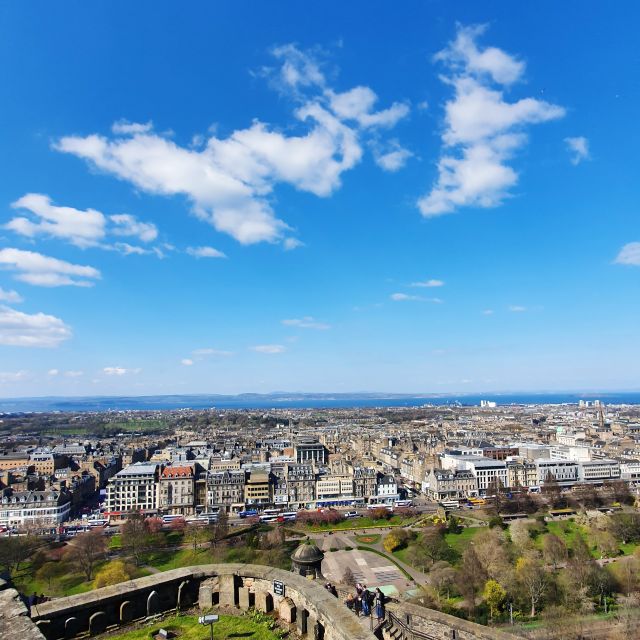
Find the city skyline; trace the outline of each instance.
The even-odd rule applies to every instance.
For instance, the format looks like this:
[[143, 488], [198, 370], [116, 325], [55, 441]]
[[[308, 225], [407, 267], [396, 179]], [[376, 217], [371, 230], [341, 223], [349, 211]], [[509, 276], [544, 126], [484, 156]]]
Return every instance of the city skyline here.
[[430, 393], [638, 389], [640, 241], [634, 161], [638, 83], [633, 71], [635, 5], [617, 15], [594, 3], [588, 21], [570, 38], [579, 5], [516, 7], [406, 3], [393, 11], [383, 4], [317, 7], [202, 4], [185, 13], [168, 6], [101, 7], [76, 4], [63, 14], [42, 3], [2, 7], [3, 132], [0, 238], [0, 397], [270, 392], [276, 391]]

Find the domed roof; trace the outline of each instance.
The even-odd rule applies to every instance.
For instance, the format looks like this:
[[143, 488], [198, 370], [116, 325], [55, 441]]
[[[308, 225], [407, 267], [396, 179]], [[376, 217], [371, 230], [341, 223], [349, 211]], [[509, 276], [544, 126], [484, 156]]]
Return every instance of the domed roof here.
[[312, 542], [308, 542], [300, 545], [294, 552], [291, 557], [292, 560], [299, 563], [316, 563], [321, 561], [324, 557], [324, 553]]

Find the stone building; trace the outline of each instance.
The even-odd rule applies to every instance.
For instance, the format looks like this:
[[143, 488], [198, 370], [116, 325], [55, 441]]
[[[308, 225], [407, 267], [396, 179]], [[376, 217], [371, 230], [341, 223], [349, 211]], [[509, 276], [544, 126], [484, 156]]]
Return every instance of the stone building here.
[[107, 515], [113, 518], [124, 518], [129, 513], [135, 511], [150, 515], [156, 513], [158, 508], [158, 498], [157, 493], [159, 474], [159, 465], [152, 463], [134, 463], [119, 472], [109, 480], [107, 491]]
[[245, 500], [245, 489], [246, 475], [244, 470], [225, 470], [207, 474], [207, 507], [212, 507], [214, 506], [223, 507], [228, 511], [234, 508], [241, 508]]
[[292, 571], [306, 577], [318, 578], [322, 578], [321, 565], [325, 554], [314, 544], [309, 541], [300, 545], [291, 556], [292, 564]]
[[158, 503], [158, 508], [161, 513], [173, 515], [193, 515], [195, 508], [195, 476], [194, 467], [190, 465], [184, 465], [182, 466], [168, 466], [163, 468], [159, 478]]

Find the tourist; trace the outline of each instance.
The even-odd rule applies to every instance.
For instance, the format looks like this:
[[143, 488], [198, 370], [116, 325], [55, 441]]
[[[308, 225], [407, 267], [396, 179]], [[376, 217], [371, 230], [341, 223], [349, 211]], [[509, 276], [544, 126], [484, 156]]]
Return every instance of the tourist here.
[[354, 611], [359, 618], [360, 614], [360, 613], [362, 609], [362, 599], [360, 595], [357, 595], [354, 600]]
[[385, 596], [378, 587], [376, 588], [374, 598], [374, 613], [379, 622], [381, 620], [385, 617], [384, 605], [385, 601]]

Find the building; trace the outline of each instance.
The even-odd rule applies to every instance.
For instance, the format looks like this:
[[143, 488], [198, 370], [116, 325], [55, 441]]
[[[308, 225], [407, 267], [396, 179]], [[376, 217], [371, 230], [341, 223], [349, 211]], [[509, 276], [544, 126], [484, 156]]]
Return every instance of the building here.
[[129, 465], [110, 479], [107, 488], [107, 515], [113, 518], [125, 518], [127, 514], [135, 511], [147, 514], [157, 514], [158, 504], [159, 464], [151, 463], [138, 463]]
[[353, 470], [353, 489], [354, 497], [359, 501], [365, 501], [371, 496], [376, 496], [378, 480], [378, 472], [376, 469], [369, 467], [355, 467]]
[[328, 460], [328, 451], [324, 445], [317, 440], [309, 438], [305, 438], [297, 441], [294, 446], [295, 461], [298, 463], [314, 463], [317, 465], [325, 465]]
[[574, 461], [565, 461], [545, 459], [537, 459], [535, 462], [537, 468], [538, 482], [538, 486], [542, 486], [549, 477], [553, 478], [557, 483], [563, 486], [570, 486], [574, 484], [578, 481], [579, 474], [578, 467], [578, 463]]
[[608, 481], [617, 480], [621, 479], [621, 471], [619, 462], [615, 460], [603, 459], [597, 459], [599, 460], [581, 461], [578, 466], [578, 480], [581, 482], [600, 483]]
[[71, 511], [71, 497], [68, 492], [55, 490], [37, 491], [14, 491], [9, 488], [3, 491], [0, 501], [0, 525], [5, 527], [23, 529], [27, 528], [39, 529], [54, 528], [68, 519]]
[[399, 499], [398, 485], [394, 476], [388, 474], [380, 477], [376, 489], [376, 497], [375, 502], [379, 503], [392, 504]]
[[426, 477], [423, 483], [423, 490], [430, 499], [435, 501], [452, 500], [456, 500], [472, 496], [477, 495], [477, 485], [476, 478], [471, 471], [462, 469], [454, 470], [432, 469]]
[[158, 508], [161, 513], [173, 515], [193, 515], [195, 508], [195, 478], [194, 467], [189, 465], [182, 466], [168, 466], [163, 468], [160, 474], [159, 482], [158, 501]]
[[246, 480], [244, 490], [244, 501], [246, 506], [262, 506], [269, 505], [272, 501], [271, 480], [269, 472], [256, 470], [252, 470], [249, 475], [249, 478]]
[[332, 474], [318, 477], [316, 481], [316, 500], [318, 506], [345, 506], [349, 505], [354, 501], [353, 488], [353, 479], [351, 475], [338, 475]]
[[207, 474], [207, 496], [206, 500], [207, 508], [214, 507], [224, 508], [228, 511], [242, 509], [245, 502], [245, 489], [246, 475], [244, 470], [237, 469], [233, 470], [228, 469], [223, 471], [211, 472]]
[[492, 495], [498, 487], [508, 487], [508, 479], [507, 466], [505, 461], [494, 460], [489, 458], [477, 458], [469, 456], [463, 460], [461, 464], [464, 469], [471, 471], [476, 478], [477, 488], [479, 495]]

